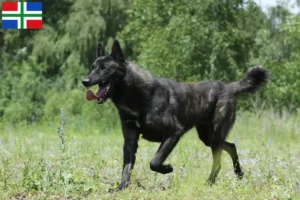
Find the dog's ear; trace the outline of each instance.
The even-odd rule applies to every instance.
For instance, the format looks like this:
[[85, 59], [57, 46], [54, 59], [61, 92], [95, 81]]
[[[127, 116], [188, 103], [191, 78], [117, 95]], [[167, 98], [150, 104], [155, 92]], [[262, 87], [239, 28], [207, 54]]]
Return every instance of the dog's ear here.
[[118, 40], [115, 40], [112, 47], [111, 55], [113, 59], [119, 62], [123, 62], [125, 59], [125, 58], [119, 43]]
[[98, 43], [97, 49], [96, 52], [96, 56], [97, 58], [103, 56], [105, 56], [105, 52], [103, 46], [102, 47], [101, 43]]

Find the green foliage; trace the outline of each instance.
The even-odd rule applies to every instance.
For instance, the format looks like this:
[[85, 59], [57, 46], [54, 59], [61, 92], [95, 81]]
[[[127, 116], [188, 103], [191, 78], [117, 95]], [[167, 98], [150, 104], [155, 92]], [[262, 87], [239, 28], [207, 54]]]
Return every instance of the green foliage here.
[[267, 28], [259, 30], [255, 42], [257, 49], [252, 51], [252, 55], [251, 62], [260, 63], [268, 68], [271, 73], [271, 81], [268, 85], [264, 93], [264, 97], [268, 102], [269, 104], [274, 106], [278, 109], [285, 107], [291, 111], [297, 111], [300, 104], [300, 95], [299, 90], [295, 89], [299, 87], [299, 58], [300, 48], [298, 40], [300, 39], [297, 33], [300, 31], [300, 27], [297, 23], [298, 16], [294, 16], [283, 7], [279, 6], [270, 10], [271, 17], [269, 18]]
[[4, 118], [11, 121], [14, 121], [26, 119], [31, 119], [32, 115], [37, 116], [42, 116], [42, 104], [40, 103], [44, 101], [43, 91], [46, 91], [48, 84], [47, 80], [43, 77], [42, 72], [39, 68], [34, 59], [31, 56], [28, 60], [24, 60], [20, 62], [20, 66], [16, 63], [10, 66], [8, 65], [4, 65], [3, 70], [4, 74], [0, 74], [6, 78], [0, 79], [1, 91], [4, 98], [1, 98], [0, 105], [0, 112], [2, 111], [4, 114]]
[[179, 81], [198, 81], [204, 79], [221, 79], [224, 81], [231, 81], [243, 75], [248, 65], [251, 50], [255, 48], [254, 43], [257, 31], [264, 26], [265, 16], [257, 5], [250, 1], [246, 5], [241, 1], [226, 1], [226, 3], [213, 1], [191, 1], [185, 0], [175, 1], [147, 1], [137, 0], [131, 12], [129, 24], [126, 26], [121, 35], [132, 46], [134, 53], [138, 55], [137, 59], [141, 64], [162, 76], [167, 76], [175, 79]]

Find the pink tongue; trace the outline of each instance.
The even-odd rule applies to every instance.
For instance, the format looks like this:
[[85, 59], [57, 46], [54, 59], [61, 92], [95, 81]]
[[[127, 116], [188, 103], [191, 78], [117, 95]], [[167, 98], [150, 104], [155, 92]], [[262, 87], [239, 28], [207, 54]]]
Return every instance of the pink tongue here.
[[90, 90], [89, 89], [86, 93], [86, 99], [90, 101], [95, 100], [99, 99], [98, 98], [98, 97], [94, 95], [94, 93]]
[[88, 90], [86, 93], [86, 99], [90, 101], [95, 100], [101, 99], [99, 98], [102, 97], [106, 90], [106, 87], [102, 88], [100, 86], [98, 90], [95, 95], [91, 90]]

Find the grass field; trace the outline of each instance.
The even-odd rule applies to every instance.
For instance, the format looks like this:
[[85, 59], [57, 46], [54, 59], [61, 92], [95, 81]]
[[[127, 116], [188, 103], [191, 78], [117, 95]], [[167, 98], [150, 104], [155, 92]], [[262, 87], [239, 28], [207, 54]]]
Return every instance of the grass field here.
[[174, 173], [163, 175], [152, 172], [148, 166], [159, 145], [140, 139], [136, 164], [132, 174], [132, 184], [127, 190], [114, 193], [106, 192], [111, 188], [116, 187], [120, 179], [122, 162], [122, 149], [123, 141], [119, 126], [112, 129], [107, 128], [103, 125], [96, 125], [69, 120], [65, 126], [64, 146], [57, 132], [58, 120], [51, 123], [35, 124], [28, 124], [20, 123], [14, 126], [2, 123], [0, 137], [0, 199], [139, 199], [152, 199], [156, 200], [165, 199], [231, 199], [300, 199], [300, 117], [284, 113], [280, 116], [271, 111], [251, 113], [238, 113], [237, 120], [228, 140], [236, 142], [241, 163], [245, 173], [244, 180], [237, 180], [234, 174], [230, 156], [224, 152], [222, 158], [222, 168], [214, 186], [210, 187], [205, 186], [205, 182], [209, 175], [212, 163], [211, 151], [198, 139], [194, 129], [184, 136], [166, 162], [173, 165]]

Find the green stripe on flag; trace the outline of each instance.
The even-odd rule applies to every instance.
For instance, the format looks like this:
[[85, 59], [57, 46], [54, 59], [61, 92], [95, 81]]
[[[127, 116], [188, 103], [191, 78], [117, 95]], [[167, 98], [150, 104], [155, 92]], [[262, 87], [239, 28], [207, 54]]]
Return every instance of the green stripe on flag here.
[[24, 19], [23, 15], [24, 11], [23, 12], [24, 4], [25, 3], [21, 2], [21, 17], [20, 15], [21, 23], [21, 29], [24, 29]]
[[[23, 14], [24, 17], [42, 17], [42, 14]], [[2, 14], [2, 17], [19, 17], [22, 15], [18, 14]]]

